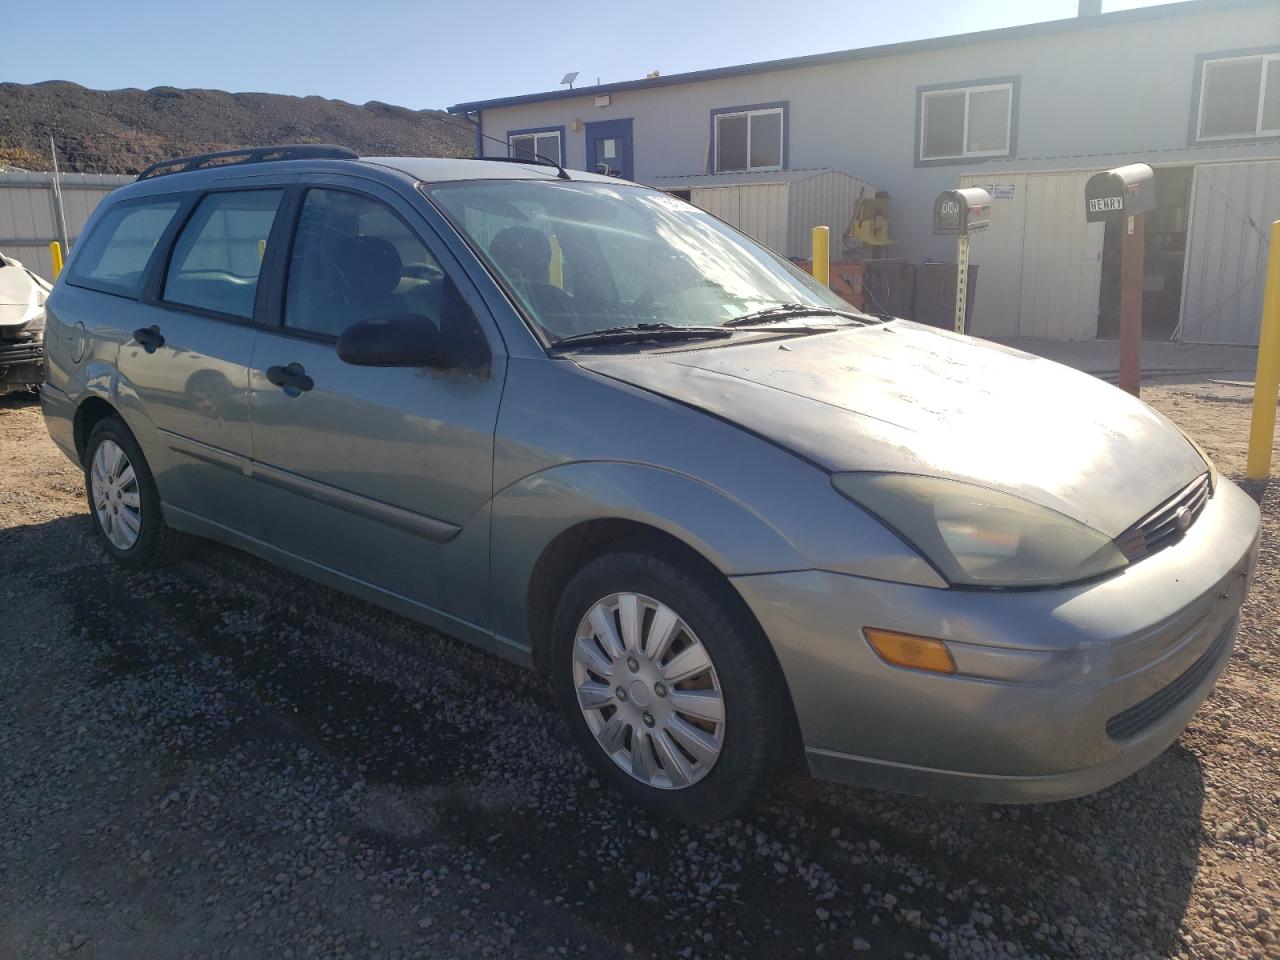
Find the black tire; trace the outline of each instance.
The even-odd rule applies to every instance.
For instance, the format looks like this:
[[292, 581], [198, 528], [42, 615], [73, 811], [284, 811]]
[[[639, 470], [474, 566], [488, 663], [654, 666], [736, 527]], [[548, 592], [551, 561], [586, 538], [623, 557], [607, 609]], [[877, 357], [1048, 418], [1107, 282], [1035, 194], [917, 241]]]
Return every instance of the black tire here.
[[[766, 637], [727, 582], [716, 572], [676, 556], [630, 550], [605, 555], [588, 562], [568, 583], [558, 604], [553, 625], [551, 667], [557, 697], [576, 742], [597, 774], [635, 804], [663, 818], [685, 822], [712, 822], [740, 815], [758, 803], [776, 783], [798, 745], [794, 714], [781, 670]], [[724, 704], [723, 744], [719, 756], [702, 778], [682, 789], [666, 789], [641, 782], [617, 764], [596, 739], [579, 705], [573, 671], [574, 645], [579, 624], [595, 604], [610, 595], [629, 592], [641, 594], [670, 607], [689, 625], [707, 651], [719, 681]]]
[[[130, 568], [143, 569], [167, 566], [187, 556], [195, 545], [196, 538], [169, 528], [163, 518], [158, 490], [142, 450], [129, 429], [117, 416], [107, 416], [95, 425], [86, 444], [83, 463], [86, 493], [91, 521], [100, 543], [120, 563]], [[140, 521], [137, 539], [126, 550], [109, 540], [95, 507], [92, 483], [92, 465], [99, 447], [108, 440], [118, 445], [124, 452], [133, 468], [138, 493]]]

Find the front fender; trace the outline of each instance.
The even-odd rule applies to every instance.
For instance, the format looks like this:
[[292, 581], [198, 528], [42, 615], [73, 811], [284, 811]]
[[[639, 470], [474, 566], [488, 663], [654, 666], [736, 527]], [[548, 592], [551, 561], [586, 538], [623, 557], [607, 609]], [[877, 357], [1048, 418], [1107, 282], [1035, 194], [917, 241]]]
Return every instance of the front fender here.
[[808, 566], [794, 544], [767, 520], [728, 494], [692, 477], [647, 464], [612, 461], [587, 461], [557, 466], [529, 475], [501, 491], [493, 500], [492, 554], [493, 620], [495, 631], [526, 649], [532, 649], [528, 619], [529, 585], [538, 560], [555, 538], [570, 528], [592, 520], [628, 520], [658, 529], [686, 544], [728, 576], [800, 568]]

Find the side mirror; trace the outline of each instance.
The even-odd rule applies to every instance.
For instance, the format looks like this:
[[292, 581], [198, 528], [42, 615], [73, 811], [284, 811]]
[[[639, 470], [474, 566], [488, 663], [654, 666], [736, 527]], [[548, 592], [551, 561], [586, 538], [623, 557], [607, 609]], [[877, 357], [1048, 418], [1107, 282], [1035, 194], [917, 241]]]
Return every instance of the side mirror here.
[[337, 355], [346, 363], [363, 366], [447, 368], [460, 365], [460, 358], [450, 357], [446, 341], [432, 320], [424, 316], [412, 314], [395, 314], [362, 320], [349, 326], [340, 336], [337, 343]]

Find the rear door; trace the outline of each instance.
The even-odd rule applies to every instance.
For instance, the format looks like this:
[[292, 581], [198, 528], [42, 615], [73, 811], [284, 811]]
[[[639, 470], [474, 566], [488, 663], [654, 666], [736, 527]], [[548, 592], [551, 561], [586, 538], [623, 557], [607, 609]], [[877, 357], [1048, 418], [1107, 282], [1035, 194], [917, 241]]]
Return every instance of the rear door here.
[[144, 297], [130, 308], [128, 340], [121, 346], [118, 361], [123, 401], [136, 408], [147, 423], [142, 441], [166, 507], [243, 534], [256, 535], [261, 531], [247, 474], [251, 456], [248, 371], [264, 287], [258, 282], [284, 192], [283, 187], [220, 189], [187, 198], [175, 224], [176, 235], [166, 257], [153, 270]]
[[617, 176], [629, 180], [634, 178], [632, 119], [614, 120], [585, 123], [585, 133], [587, 157], [587, 170], [606, 175]]
[[[467, 622], [483, 624], [487, 597], [489, 517], [494, 433], [505, 368], [500, 339], [475, 290], [414, 207], [388, 188], [355, 178], [317, 176], [304, 179], [291, 204], [292, 242], [281, 256], [279, 325], [258, 335], [251, 370], [254, 467], [266, 538], [272, 545], [316, 565]], [[354, 321], [394, 314], [411, 314], [492, 354], [485, 369], [438, 370], [407, 367], [361, 367], [345, 363], [336, 352], [337, 337]], [[294, 372], [282, 386], [280, 369]]]

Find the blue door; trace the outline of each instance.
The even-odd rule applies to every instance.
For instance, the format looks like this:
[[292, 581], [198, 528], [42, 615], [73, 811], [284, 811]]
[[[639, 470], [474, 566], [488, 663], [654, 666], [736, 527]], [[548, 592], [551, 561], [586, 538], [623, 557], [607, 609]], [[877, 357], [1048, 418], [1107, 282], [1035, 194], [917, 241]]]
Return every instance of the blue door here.
[[588, 171], [630, 179], [634, 178], [632, 120], [628, 119], [593, 122], [586, 123], [586, 151]]

